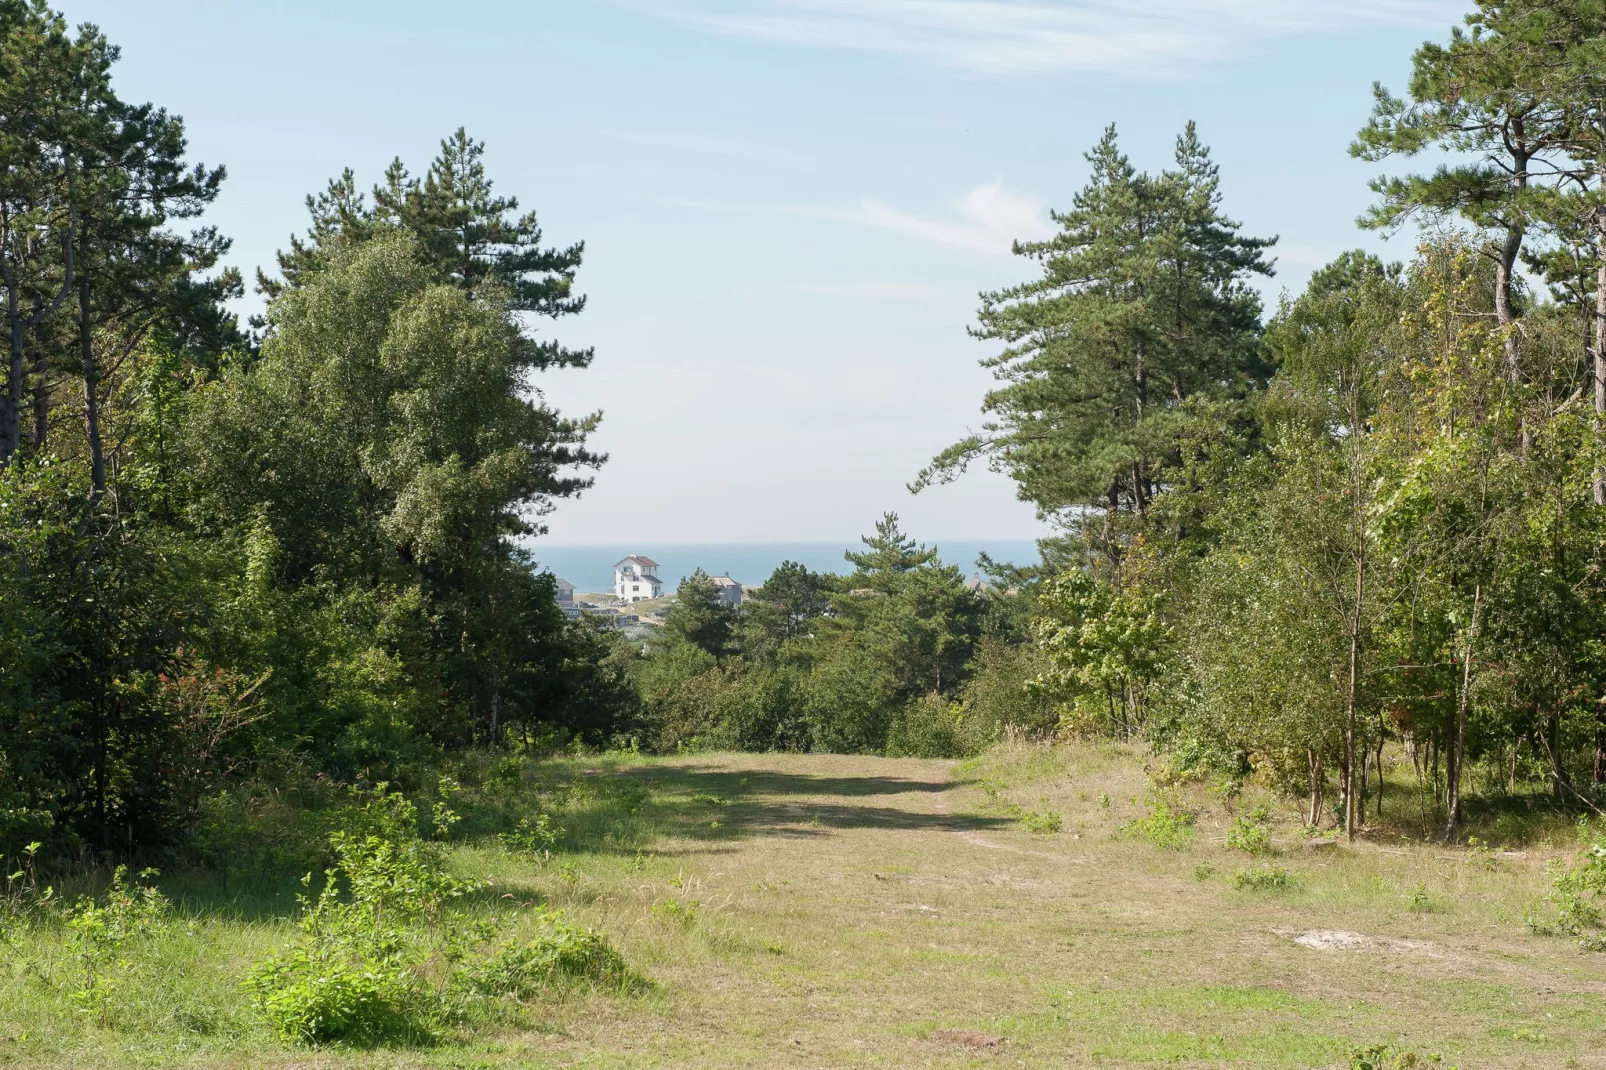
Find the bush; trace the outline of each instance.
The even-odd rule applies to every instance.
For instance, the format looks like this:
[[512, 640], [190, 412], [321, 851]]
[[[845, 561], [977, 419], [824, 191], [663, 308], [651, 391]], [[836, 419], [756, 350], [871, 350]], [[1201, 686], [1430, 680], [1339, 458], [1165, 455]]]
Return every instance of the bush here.
[[896, 684], [887, 667], [866, 650], [851, 647], [817, 664], [808, 676], [805, 703], [811, 751], [831, 753], [873, 753], [885, 750], [893, 717], [896, 711]]
[[1124, 830], [1164, 850], [1180, 850], [1188, 846], [1192, 839], [1195, 815], [1183, 807], [1174, 792], [1155, 789], [1146, 798], [1146, 815], [1129, 823]]
[[533, 941], [509, 947], [466, 972], [471, 989], [482, 996], [509, 996], [523, 1001], [547, 989], [566, 984], [585, 984], [594, 989], [633, 990], [646, 984], [600, 933], [566, 922], [558, 913], [542, 912], [542, 931]]
[[1266, 817], [1264, 810], [1258, 809], [1247, 816], [1234, 817], [1226, 836], [1225, 845], [1229, 850], [1237, 850], [1259, 857], [1269, 854], [1272, 849], [1270, 833], [1264, 822]]
[[1297, 879], [1281, 866], [1268, 865], [1238, 871], [1231, 878], [1231, 886], [1237, 890], [1260, 891], [1287, 891], [1297, 886]]
[[[94, 1011], [107, 1025], [110, 1001], [131, 967], [124, 951], [134, 939], [148, 939], [161, 931], [171, 910], [166, 898], [151, 885], [129, 885], [126, 866], [118, 866], [102, 901], [83, 896], [67, 913], [66, 924], [71, 934], [68, 946], [82, 973], [69, 995], [83, 1009]], [[147, 880], [157, 875], [155, 870], [144, 870], [139, 877]]]
[[947, 701], [941, 695], [931, 694], [911, 703], [893, 717], [888, 733], [886, 751], [888, 757], [951, 758], [973, 757], [997, 740], [999, 725], [986, 721], [963, 703]]
[[1029, 831], [1040, 834], [1051, 835], [1059, 833], [1063, 827], [1063, 815], [1058, 811], [1045, 808], [1041, 811], [1023, 811], [1020, 818], [1022, 825]]
[[1554, 919], [1546, 921], [1531, 912], [1527, 919], [1529, 929], [1539, 935], [1564, 935], [1574, 937], [1585, 950], [1606, 951], [1606, 928], [1598, 902], [1606, 886], [1606, 844], [1597, 842], [1586, 848], [1572, 867], [1552, 863], [1552, 888], [1547, 898], [1555, 911]]
[[[448, 875], [443, 843], [420, 837], [418, 812], [411, 802], [381, 786], [348, 814], [345, 825], [328, 838], [337, 860], [315, 901], [304, 897], [301, 944], [258, 965], [245, 984], [257, 1009], [282, 1038], [303, 1043], [344, 1042], [360, 1046], [434, 1037], [451, 1015], [451, 1007], [425, 974], [439, 963], [454, 966], [474, 941], [487, 935], [446, 909], [450, 903], [478, 887]], [[445, 780], [431, 819], [437, 837], [445, 834], [457, 821], [444, 800], [455, 786]]]
[[987, 637], [979, 644], [975, 660], [975, 674], [963, 689], [963, 701], [972, 718], [999, 731], [1006, 726], [1021, 729], [1034, 736], [1044, 736], [1054, 731], [1060, 720], [1059, 705], [1041, 688], [1028, 688], [1029, 682], [1041, 676], [1046, 668], [1037, 646], [1031, 643], [1014, 644], [997, 637]]
[[338, 1041], [362, 1047], [432, 1039], [445, 1008], [426, 984], [398, 955], [366, 959], [335, 943], [315, 942], [312, 946], [297, 948], [259, 966], [247, 983], [257, 1007], [280, 1037], [291, 1042], [314, 1044]]
[[1405, 1070], [1441, 1063], [1441, 1057], [1436, 1054], [1422, 1056], [1411, 1050], [1398, 1049], [1388, 1045], [1353, 1050], [1350, 1057], [1350, 1070]]

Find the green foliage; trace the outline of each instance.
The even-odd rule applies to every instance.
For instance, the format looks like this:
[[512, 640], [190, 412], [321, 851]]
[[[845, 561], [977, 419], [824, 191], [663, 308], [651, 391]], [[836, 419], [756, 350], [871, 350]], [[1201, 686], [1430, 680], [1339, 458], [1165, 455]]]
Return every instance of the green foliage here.
[[1235, 816], [1230, 824], [1225, 840], [1225, 846], [1230, 850], [1237, 850], [1258, 857], [1270, 854], [1272, 850], [1270, 831], [1266, 824], [1270, 812], [1264, 807], [1260, 807], [1249, 814]]
[[1430, 913], [1433, 909], [1433, 902], [1424, 883], [1420, 882], [1409, 890], [1403, 898], [1408, 911], [1419, 913]]
[[1186, 808], [1176, 793], [1162, 789], [1151, 789], [1145, 801], [1145, 816], [1130, 821], [1125, 827], [1126, 833], [1142, 839], [1163, 850], [1181, 850], [1191, 844], [1194, 830], [1195, 814]]
[[1350, 1056], [1350, 1070], [1403, 1070], [1441, 1063], [1441, 1058], [1438, 1054], [1419, 1055], [1413, 1050], [1400, 1048], [1390, 1045], [1379, 1045], [1353, 1051]]
[[951, 702], [938, 695], [930, 695], [913, 702], [894, 715], [888, 730], [886, 753], [891, 757], [948, 758], [970, 757], [980, 753], [997, 738], [999, 725], [987, 723], [963, 702]]
[[1606, 950], [1606, 926], [1599, 902], [1606, 889], [1606, 845], [1594, 843], [1582, 851], [1572, 866], [1554, 862], [1551, 867], [1552, 885], [1547, 899], [1554, 913], [1546, 919], [1531, 911], [1526, 920], [1530, 930], [1539, 935], [1565, 935], [1575, 938], [1584, 949], [1595, 951]]
[[1171, 634], [1159, 616], [1157, 600], [1138, 591], [1118, 591], [1083, 571], [1072, 570], [1050, 581], [1040, 598], [1040, 615], [1037, 625], [1037, 644], [1048, 670], [1033, 683], [1042, 692], [1068, 699], [1090, 696], [1107, 701], [1112, 731], [1128, 734], [1147, 706], [1147, 691], [1160, 672], [1165, 649]]
[[[156, 937], [167, 922], [171, 904], [154, 886], [128, 883], [127, 866], [117, 866], [103, 898], [81, 897], [68, 911], [64, 920], [69, 931], [68, 950], [78, 969], [78, 978], [68, 994], [80, 1008], [97, 1016], [102, 1025], [110, 1025], [111, 1002], [121, 986], [131, 981], [134, 965], [126, 955], [132, 944]], [[149, 868], [138, 874], [142, 881], [159, 875]]]
[[555, 824], [550, 814], [541, 813], [536, 815], [533, 821], [527, 818], [521, 819], [514, 832], [501, 834], [500, 839], [504, 846], [546, 860], [562, 838], [565, 830]]
[[1022, 811], [1020, 818], [1023, 827], [1032, 832], [1047, 835], [1059, 834], [1063, 827], [1063, 817], [1060, 811], [1049, 809], [1045, 806], [1042, 810]]
[[505, 948], [466, 971], [466, 979], [472, 990], [484, 996], [528, 999], [551, 988], [577, 984], [600, 990], [631, 991], [645, 987], [646, 981], [632, 969], [600, 933], [566, 922], [560, 914], [544, 910], [540, 911], [540, 933], [532, 940]]
[[729, 652], [736, 621], [735, 609], [724, 601], [719, 588], [705, 572], [698, 568], [691, 577], [682, 578], [673, 603], [668, 612], [664, 631], [670, 642], [679, 641], [696, 647], [717, 658]]
[[1294, 889], [1298, 884], [1297, 879], [1285, 869], [1276, 865], [1262, 865], [1237, 871], [1232, 875], [1230, 883], [1235, 890], [1282, 892]]
[[978, 335], [1001, 342], [1004, 350], [987, 362], [1001, 383], [984, 402], [992, 419], [986, 434], [963, 441], [938, 457], [916, 485], [951, 479], [975, 458], [988, 457], [1016, 479], [1021, 495], [1045, 514], [1061, 516], [1112, 562], [1120, 556], [1119, 534], [1154, 498], [1171, 462], [1173, 435], [1192, 401], [1239, 398], [1269, 373], [1257, 347], [1259, 304], [1245, 280], [1271, 271], [1262, 254], [1271, 243], [1243, 237], [1221, 210], [1218, 170], [1190, 124], [1176, 144], [1175, 167], [1156, 176], [1137, 172], [1120, 150], [1113, 126], [1087, 157], [1093, 174], [1068, 210], [1055, 215], [1061, 232], [1044, 241], [1019, 243], [1016, 251], [1042, 270], [1038, 279], [983, 296]]
[[[326, 872], [324, 886], [315, 899], [304, 897], [301, 942], [257, 966], [245, 986], [260, 1014], [287, 1040], [305, 1043], [341, 1042], [365, 1046], [427, 1039], [438, 1035], [455, 1013], [445, 980], [429, 974], [439, 963], [454, 969], [473, 945], [490, 935], [450, 909], [453, 901], [478, 889], [478, 885], [449, 874], [442, 842], [421, 837], [417, 809], [409, 800], [380, 786], [349, 814], [345, 826], [329, 837], [337, 863]], [[433, 814], [436, 831], [447, 832], [457, 816], [441, 801]]]

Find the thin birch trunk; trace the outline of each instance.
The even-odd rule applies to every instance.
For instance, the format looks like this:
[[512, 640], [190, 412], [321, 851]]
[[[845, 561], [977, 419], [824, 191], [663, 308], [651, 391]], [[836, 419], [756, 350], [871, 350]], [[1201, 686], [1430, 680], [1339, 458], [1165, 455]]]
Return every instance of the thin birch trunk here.
[[1482, 589], [1480, 581], [1476, 586], [1472, 616], [1463, 658], [1463, 677], [1457, 704], [1456, 722], [1453, 729], [1447, 768], [1446, 807], [1447, 815], [1445, 829], [1446, 838], [1452, 837], [1460, 819], [1461, 785], [1465, 755], [1467, 717], [1472, 670], [1482, 605], [1481, 597]]

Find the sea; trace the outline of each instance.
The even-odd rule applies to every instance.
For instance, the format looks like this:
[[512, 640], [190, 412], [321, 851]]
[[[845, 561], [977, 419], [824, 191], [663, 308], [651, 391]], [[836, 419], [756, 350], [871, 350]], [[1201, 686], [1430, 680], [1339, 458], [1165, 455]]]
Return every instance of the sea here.
[[[820, 573], [846, 573], [852, 570], [843, 557], [849, 549], [862, 549], [862, 544], [823, 542], [669, 544], [554, 545], [536, 541], [531, 547], [539, 567], [574, 585], [578, 593], [602, 593], [613, 589], [613, 565], [630, 555], [645, 556], [659, 563], [658, 577], [663, 581], [666, 594], [674, 591], [681, 580], [700, 568], [710, 575], [726, 575], [745, 585], [761, 586], [779, 565], [789, 560]], [[955, 541], [936, 544], [943, 562], [958, 566], [967, 576], [976, 571], [979, 557], [985, 552], [996, 561], [1027, 567], [1038, 560], [1037, 544], [1032, 540]]]

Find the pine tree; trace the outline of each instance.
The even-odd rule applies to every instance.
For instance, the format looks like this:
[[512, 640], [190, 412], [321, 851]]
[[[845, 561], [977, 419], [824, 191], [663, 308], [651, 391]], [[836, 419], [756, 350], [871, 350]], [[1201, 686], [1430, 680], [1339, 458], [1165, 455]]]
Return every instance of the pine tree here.
[[725, 603], [712, 579], [700, 567], [692, 575], [681, 580], [674, 603], [666, 616], [665, 631], [669, 637], [695, 646], [717, 658], [728, 653], [736, 620], [735, 610]]
[[1054, 214], [1061, 233], [1045, 241], [1017, 243], [1016, 253], [1041, 265], [1042, 278], [984, 295], [976, 337], [1004, 342], [1004, 352], [983, 362], [1004, 385], [987, 394], [983, 409], [992, 417], [983, 432], [948, 449], [920, 476], [913, 489], [955, 478], [970, 462], [983, 457], [1017, 481], [1019, 496], [1074, 527], [1088, 508], [1104, 509], [1104, 529], [1096, 538], [1106, 555], [1119, 558], [1118, 515], [1130, 513], [1141, 519], [1165, 483], [1164, 469], [1172, 459], [1177, 418], [1195, 400], [1238, 398], [1265, 381], [1271, 370], [1259, 348], [1259, 303], [1245, 280], [1272, 271], [1263, 254], [1273, 241], [1245, 237], [1222, 212], [1219, 173], [1190, 124], [1176, 144], [1176, 168], [1154, 176], [1138, 172], [1120, 150], [1113, 126], [1087, 157], [1093, 173], [1068, 212]]
[[1447, 150], [1466, 161], [1440, 166], [1433, 174], [1378, 178], [1371, 183], [1381, 200], [1362, 220], [1363, 225], [1388, 229], [1415, 215], [1435, 219], [1455, 214], [1496, 237], [1487, 250], [1495, 265], [1494, 302], [1499, 323], [1504, 329], [1509, 376], [1519, 378], [1517, 338], [1511, 327], [1515, 319], [1516, 266], [1529, 231], [1543, 211], [1545, 185], [1555, 190], [1569, 125], [1567, 113], [1546, 86], [1560, 54], [1535, 13], [1557, 6], [1547, 0], [1479, 0], [1477, 12], [1467, 17], [1468, 29], [1454, 28], [1448, 45], [1425, 43], [1415, 52], [1407, 99], [1396, 98], [1380, 84], [1374, 85], [1374, 114], [1351, 146], [1351, 155], [1373, 162], [1397, 155], [1414, 156], [1428, 149]]
[[[506, 292], [509, 308], [551, 320], [583, 312], [586, 298], [573, 294], [573, 284], [584, 255], [584, 242], [562, 248], [542, 246], [543, 234], [535, 212], [518, 215], [518, 199], [496, 195], [483, 161], [484, 146], [459, 128], [442, 146], [422, 180], [412, 177], [400, 159], [394, 160], [370, 198], [359, 192], [350, 169], [306, 202], [312, 222], [305, 238], [292, 236], [289, 250], [277, 255], [283, 282], [259, 274], [258, 289], [271, 296], [302, 283], [342, 250], [391, 229], [406, 229], [418, 239], [425, 261], [473, 298], [492, 285]], [[552, 340], [529, 341], [530, 363], [536, 368], [589, 366], [594, 354], [591, 349], [571, 350]]]

